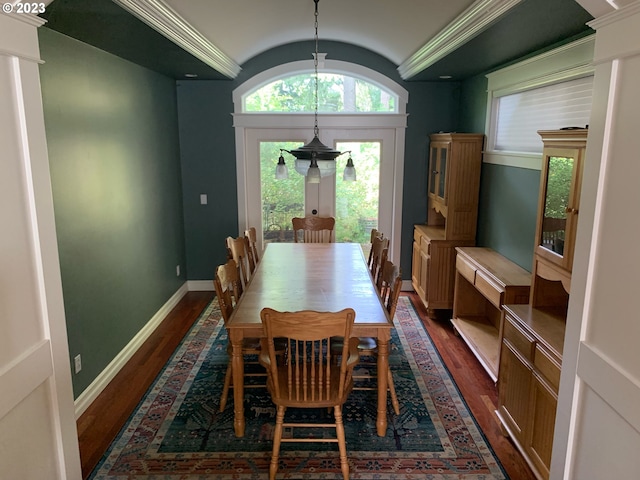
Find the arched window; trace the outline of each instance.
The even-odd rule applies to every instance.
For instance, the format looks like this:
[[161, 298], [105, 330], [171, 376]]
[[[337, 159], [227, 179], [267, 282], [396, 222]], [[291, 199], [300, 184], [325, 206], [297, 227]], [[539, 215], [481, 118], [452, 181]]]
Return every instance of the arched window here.
[[[377, 189], [365, 188], [368, 193], [377, 192], [378, 207], [377, 226], [391, 239], [392, 251], [388, 256], [392, 259], [400, 259], [405, 130], [407, 123], [408, 92], [399, 84], [383, 74], [358, 64], [328, 59], [319, 54], [318, 88], [319, 138], [323, 143], [339, 150], [356, 150], [343, 146], [350, 143], [377, 153]], [[263, 188], [267, 188], [267, 182], [262, 181], [263, 176], [274, 177], [278, 148], [292, 144], [301, 145], [309, 141], [313, 136], [315, 101], [315, 72], [313, 60], [302, 60], [275, 66], [250, 77], [233, 91], [233, 123], [236, 134], [236, 160], [239, 232], [252, 225], [260, 230], [258, 236], [261, 240], [269, 223], [264, 221]], [[336, 200], [343, 179], [340, 175], [327, 177], [319, 184], [312, 184], [308, 189], [305, 182], [300, 182], [300, 189], [306, 211], [312, 208], [332, 216], [342, 208], [347, 195], [340, 194]], [[354, 188], [362, 188], [367, 180], [373, 180], [362, 156], [358, 156], [359, 180]], [[276, 153], [267, 155], [274, 164], [262, 170], [263, 152], [275, 145]], [[350, 213], [356, 210], [345, 207]]]
[[[318, 111], [328, 113], [398, 113], [398, 100], [397, 95], [371, 82], [352, 76], [339, 73], [323, 73], [318, 73]], [[272, 112], [305, 113], [313, 112], [315, 108], [315, 78], [313, 73], [302, 73], [278, 79], [258, 88], [244, 97], [244, 112]]]

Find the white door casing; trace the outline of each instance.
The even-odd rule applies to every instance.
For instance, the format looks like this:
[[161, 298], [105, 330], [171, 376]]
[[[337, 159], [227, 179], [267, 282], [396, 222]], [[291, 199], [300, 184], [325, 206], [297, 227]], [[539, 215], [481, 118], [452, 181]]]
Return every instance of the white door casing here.
[[637, 128], [640, 123], [640, 2], [602, 2], [601, 11], [610, 11], [615, 4], [629, 4], [590, 23], [596, 31], [594, 93], [586, 155], [568, 315], [550, 477], [554, 479], [640, 478], [640, 412], [640, 364], [637, 346], [640, 340], [640, 324], [635, 302], [640, 286], [637, 273], [640, 269], [640, 255], [634, 241], [640, 236], [640, 218], [636, 211], [640, 201], [638, 152], [640, 144]]
[[69, 480], [81, 479], [81, 474], [58, 254], [38, 66], [40, 62], [37, 29], [45, 21], [33, 15], [0, 13], [0, 144], [2, 148], [0, 183], [0, 266], [0, 399], [0, 478]]

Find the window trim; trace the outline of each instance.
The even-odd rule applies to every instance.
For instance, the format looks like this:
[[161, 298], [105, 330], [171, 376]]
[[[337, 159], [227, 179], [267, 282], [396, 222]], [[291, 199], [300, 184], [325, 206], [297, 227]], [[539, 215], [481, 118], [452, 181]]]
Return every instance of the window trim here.
[[[388, 77], [380, 73], [360, 65], [337, 60], [325, 60], [325, 53], [318, 53], [318, 68], [324, 73], [332, 73], [344, 75], [360, 79], [377, 86], [395, 98], [397, 111], [391, 112], [361, 112], [362, 115], [376, 114], [389, 115], [406, 114], [406, 105], [408, 101], [408, 92]], [[245, 112], [245, 98], [256, 90], [276, 80], [283, 78], [300, 74], [314, 73], [314, 60], [303, 60], [280, 65], [264, 71], [253, 76], [233, 91], [234, 112], [240, 113], [262, 114], [264, 112]]]
[[537, 170], [541, 170], [540, 154], [521, 152], [511, 152], [495, 150], [496, 127], [497, 121], [497, 101], [500, 97], [553, 84], [593, 75], [595, 70], [593, 63], [595, 40], [595, 34], [570, 43], [558, 48], [488, 74], [487, 97], [487, 111], [485, 132], [487, 140], [486, 148], [483, 158], [484, 163], [503, 165]]

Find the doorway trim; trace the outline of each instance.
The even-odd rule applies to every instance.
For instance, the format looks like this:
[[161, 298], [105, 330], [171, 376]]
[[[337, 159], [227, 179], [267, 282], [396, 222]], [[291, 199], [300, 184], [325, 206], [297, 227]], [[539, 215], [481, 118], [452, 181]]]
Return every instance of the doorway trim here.
[[[405, 132], [407, 124], [406, 104], [408, 100], [408, 92], [398, 84], [380, 73], [362, 66], [340, 61], [324, 60], [323, 71], [344, 74], [364, 79], [394, 93], [397, 97], [398, 113], [358, 113], [318, 114], [320, 129], [339, 129], [352, 130], [375, 129], [392, 129], [395, 140], [395, 148], [393, 160], [392, 205], [392, 232], [385, 232], [391, 241], [390, 259], [399, 263], [401, 238]], [[259, 158], [248, 158], [248, 131], [263, 129], [288, 129], [299, 130], [302, 138], [313, 138], [314, 113], [266, 113], [262, 112], [246, 113], [242, 111], [244, 95], [276, 79], [303, 72], [312, 72], [314, 67], [313, 60], [287, 63], [262, 72], [243, 83], [233, 91], [234, 108], [233, 123], [235, 131], [238, 210], [238, 233], [248, 228], [250, 186], [247, 181], [248, 168], [256, 168]]]

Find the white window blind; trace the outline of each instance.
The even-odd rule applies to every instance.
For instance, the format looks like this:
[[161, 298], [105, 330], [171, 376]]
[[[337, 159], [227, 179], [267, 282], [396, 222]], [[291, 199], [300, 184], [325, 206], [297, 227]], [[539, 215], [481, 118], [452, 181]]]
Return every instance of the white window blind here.
[[495, 146], [495, 150], [538, 153], [542, 151], [542, 144], [536, 131], [559, 129], [565, 127], [579, 127], [583, 128], [588, 124], [591, 110], [593, 83], [593, 76], [590, 76], [503, 96], [497, 99], [497, 112]]

